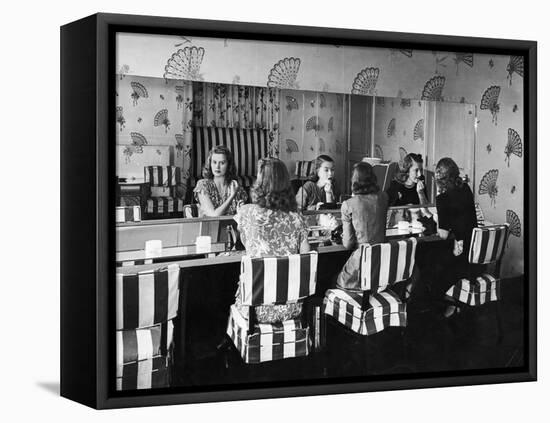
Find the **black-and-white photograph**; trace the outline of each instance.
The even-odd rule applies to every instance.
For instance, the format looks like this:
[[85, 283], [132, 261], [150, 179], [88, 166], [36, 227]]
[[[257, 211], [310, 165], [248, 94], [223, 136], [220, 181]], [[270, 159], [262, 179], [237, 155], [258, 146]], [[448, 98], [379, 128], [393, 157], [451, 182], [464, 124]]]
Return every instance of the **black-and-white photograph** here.
[[115, 321], [109, 336], [116, 341], [116, 375], [109, 383], [117, 391], [181, 388], [212, 390], [271, 383], [283, 386], [418, 376], [438, 377], [450, 374], [519, 369], [526, 365], [524, 251], [525, 219], [524, 57], [502, 54], [306, 43], [121, 31], [117, 33], [115, 74], [111, 75], [115, 101], [116, 179], [116, 258]]

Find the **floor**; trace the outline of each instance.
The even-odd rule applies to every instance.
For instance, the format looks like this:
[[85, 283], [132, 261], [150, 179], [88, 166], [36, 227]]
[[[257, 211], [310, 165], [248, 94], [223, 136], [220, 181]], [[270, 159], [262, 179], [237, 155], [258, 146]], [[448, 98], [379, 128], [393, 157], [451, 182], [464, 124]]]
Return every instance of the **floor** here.
[[496, 303], [470, 309], [463, 309], [461, 313], [449, 319], [444, 319], [440, 308], [422, 302], [410, 303], [408, 309], [408, 325], [404, 331], [393, 328], [368, 337], [361, 337], [360, 343], [342, 326], [335, 323], [327, 327], [327, 348], [323, 353], [313, 354], [305, 358], [289, 359], [258, 365], [244, 365], [234, 351], [221, 354], [207, 338], [197, 340], [192, 347], [184, 371], [177, 371], [173, 378], [174, 386], [202, 386], [229, 385], [238, 383], [298, 381], [401, 374], [406, 375], [447, 371], [518, 367], [524, 365], [524, 325], [523, 278], [502, 280], [501, 291], [500, 312], [502, 324], [502, 338], [498, 338], [496, 311]]

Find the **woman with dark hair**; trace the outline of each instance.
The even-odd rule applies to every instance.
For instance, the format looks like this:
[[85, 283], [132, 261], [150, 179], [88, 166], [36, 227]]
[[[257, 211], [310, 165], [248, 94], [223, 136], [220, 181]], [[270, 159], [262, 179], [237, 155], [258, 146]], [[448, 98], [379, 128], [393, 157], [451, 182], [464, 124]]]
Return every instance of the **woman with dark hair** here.
[[[444, 298], [444, 293], [462, 277], [467, 276], [469, 267], [468, 256], [473, 228], [477, 227], [477, 220], [473, 195], [470, 188], [460, 176], [457, 164], [450, 158], [442, 158], [436, 166], [435, 177], [438, 193], [436, 200], [438, 223], [438, 234], [443, 240], [454, 236], [454, 241], [447, 251], [442, 251], [443, 259], [441, 264], [445, 277], [438, 281], [435, 294], [440, 298]], [[456, 309], [455, 304], [449, 304], [444, 314], [447, 318], [454, 313]]]
[[334, 181], [335, 166], [334, 161], [330, 156], [324, 155], [320, 155], [315, 160], [315, 164], [309, 177], [307, 182], [299, 189], [296, 195], [296, 201], [299, 209], [316, 209], [320, 203], [336, 203], [339, 198], [339, 193]]
[[389, 206], [394, 206], [428, 204], [428, 199], [426, 193], [422, 175], [423, 171], [423, 160], [421, 154], [409, 153], [404, 158], [395, 177], [391, 182], [389, 187], [386, 191], [389, 198]]
[[219, 216], [229, 214], [235, 214], [239, 204], [246, 202], [247, 198], [247, 194], [239, 185], [236, 179], [236, 169], [232, 153], [226, 146], [218, 145], [213, 148], [209, 153], [202, 173], [204, 178], [198, 181], [194, 190], [195, 200], [199, 203], [200, 207], [199, 212], [201, 216]]
[[[364, 162], [360, 162], [354, 165], [351, 180], [352, 197], [342, 203], [341, 211], [343, 230], [342, 240], [345, 247], [350, 249], [355, 248], [360, 244], [367, 243], [382, 243], [385, 239], [386, 218], [388, 207], [388, 197], [386, 193], [381, 191], [377, 183], [377, 179], [370, 164]], [[360, 249], [356, 249], [344, 266], [337, 279], [337, 286], [346, 289], [360, 289], [359, 273], [360, 255]]]
[[[311, 249], [308, 242], [308, 227], [302, 215], [297, 212], [296, 202], [290, 182], [288, 171], [284, 163], [275, 158], [268, 158], [259, 160], [257, 178], [251, 190], [252, 203], [240, 207], [234, 218], [238, 225], [239, 232], [247, 254], [253, 257], [272, 256], [283, 256], [307, 252]], [[256, 315], [260, 323], [271, 323], [290, 319], [298, 317], [301, 312], [301, 304], [297, 303], [283, 305], [263, 306], [256, 307]], [[237, 292], [236, 303], [240, 309], [240, 296]], [[241, 312], [246, 313], [247, 308], [242, 308]]]

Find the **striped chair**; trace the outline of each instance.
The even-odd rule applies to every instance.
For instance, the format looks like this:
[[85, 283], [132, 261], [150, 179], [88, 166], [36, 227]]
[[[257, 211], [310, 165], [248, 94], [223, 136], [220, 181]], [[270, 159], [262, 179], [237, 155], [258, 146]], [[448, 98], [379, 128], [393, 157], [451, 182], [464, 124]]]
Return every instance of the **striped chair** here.
[[405, 327], [407, 323], [406, 305], [389, 287], [399, 282], [408, 280], [412, 275], [415, 262], [416, 238], [410, 238], [405, 240], [394, 241], [374, 245], [364, 244], [360, 246], [360, 269], [359, 274], [361, 290], [355, 291], [340, 289], [330, 289], [326, 292], [323, 304], [323, 315], [331, 317], [352, 331], [360, 335], [371, 335], [382, 331], [388, 327]]
[[131, 274], [116, 274], [116, 353], [117, 375], [117, 390], [130, 389], [145, 389], [169, 386], [169, 376], [171, 365], [171, 351], [173, 347], [174, 320], [178, 314], [179, 290], [179, 281], [180, 269], [176, 263], [160, 270]]
[[295, 176], [300, 179], [304, 179], [308, 177], [312, 171], [314, 167], [314, 161], [296, 161]]
[[144, 168], [144, 179], [150, 186], [151, 197], [147, 199], [145, 207], [144, 214], [149, 218], [178, 217], [182, 217], [183, 213], [183, 200], [176, 197], [176, 188], [181, 181], [181, 168], [174, 166], [148, 166]]
[[269, 155], [269, 139], [267, 130], [261, 129], [224, 128], [206, 127], [195, 127], [193, 131], [193, 141], [191, 153], [191, 175], [188, 186], [191, 190], [195, 187], [198, 180], [202, 178], [202, 170], [207, 158], [208, 154], [213, 147], [217, 145], [223, 145], [230, 149], [233, 154], [236, 167], [237, 179], [240, 185], [246, 189], [252, 186], [257, 172], [257, 163], [259, 159]]
[[140, 206], [120, 206], [116, 208], [116, 223], [135, 222], [141, 221], [141, 210]]
[[199, 205], [195, 203], [196, 204], [186, 204], [183, 208], [183, 217], [186, 218], [194, 218], [199, 216]]
[[315, 252], [279, 257], [253, 258], [246, 256], [241, 259], [241, 273], [239, 282], [242, 306], [248, 308], [248, 316], [243, 315], [235, 305], [231, 306], [227, 330], [227, 334], [239, 352], [245, 363], [258, 363], [308, 355], [311, 347], [310, 328], [303, 318], [286, 320], [282, 322], [265, 324], [258, 323], [255, 316], [254, 307], [261, 305], [285, 304], [289, 302], [301, 301], [315, 293], [318, 254]]
[[476, 306], [484, 304], [491, 301], [497, 301], [500, 296], [500, 281], [499, 277], [500, 269], [500, 265], [504, 252], [508, 235], [508, 224], [487, 226], [473, 229], [471, 243], [468, 255], [468, 261], [472, 264], [485, 265], [494, 263], [496, 266], [495, 275], [484, 273], [468, 278], [461, 279], [446, 292], [448, 298], [465, 305], [472, 306]]

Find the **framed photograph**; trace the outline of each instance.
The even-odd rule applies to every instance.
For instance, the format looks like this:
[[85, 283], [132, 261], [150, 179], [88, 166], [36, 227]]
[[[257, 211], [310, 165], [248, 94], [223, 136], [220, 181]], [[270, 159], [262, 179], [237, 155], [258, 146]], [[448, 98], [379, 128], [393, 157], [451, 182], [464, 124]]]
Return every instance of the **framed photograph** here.
[[536, 381], [536, 42], [124, 15], [97, 14], [61, 27], [61, 395], [95, 408], [108, 408], [525, 381]]

